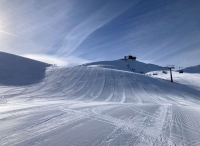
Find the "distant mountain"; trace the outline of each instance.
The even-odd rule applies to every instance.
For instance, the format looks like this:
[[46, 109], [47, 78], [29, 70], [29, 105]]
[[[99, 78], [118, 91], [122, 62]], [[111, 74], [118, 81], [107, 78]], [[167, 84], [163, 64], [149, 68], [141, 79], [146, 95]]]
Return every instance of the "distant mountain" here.
[[96, 62], [92, 63], [84, 64], [84, 66], [94, 67], [98, 67], [112, 69], [120, 70], [139, 73], [146, 73], [151, 71], [162, 70], [163, 68], [163, 67], [156, 65], [152, 64], [148, 64], [134, 60], [129, 59], [127, 60], [120, 60], [108, 61], [104, 61]]
[[24, 85], [33, 84], [39, 82], [40, 80], [44, 78], [46, 67], [50, 66], [50, 64], [48, 64], [34, 60], [11, 54], [2, 52], [0, 52], [0, 84], [7, 85], [14, 85], [12, 86]]
[[200, 73], [200, 65], [198, 65], [196, 66], [188, 67], [184, 69], [184, 72], [191, 73]]

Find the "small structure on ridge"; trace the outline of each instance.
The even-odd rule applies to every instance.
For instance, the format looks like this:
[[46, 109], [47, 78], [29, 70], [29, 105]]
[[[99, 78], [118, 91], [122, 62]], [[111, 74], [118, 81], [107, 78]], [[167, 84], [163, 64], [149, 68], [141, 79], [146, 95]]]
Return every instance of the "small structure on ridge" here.
[[125, 61], [127, 59], [136, 60], [136, 57], [131, 55], [127, 55], [129, 56], [124, 56]]

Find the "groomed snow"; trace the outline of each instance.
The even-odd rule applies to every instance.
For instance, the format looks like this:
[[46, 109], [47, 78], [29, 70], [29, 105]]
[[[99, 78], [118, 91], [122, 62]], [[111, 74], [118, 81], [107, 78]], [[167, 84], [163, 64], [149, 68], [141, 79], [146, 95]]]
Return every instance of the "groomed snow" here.
[[[34, 83], [26, 82], [22, 85], [10, 84], [0, 81], [0, 93], [1, 97], [0, 114], [0, 146], [7, 146], [13, 145], [18, 146], [28, 146], [32, 145], [37, 146], [101, 146], [112, 145], [119, 146], [142, 145], [146, 146], [157, 145], [200, 145], [200, 91], [197, 86], [193, 87], [189, 82], [182, 80], [178, 80], [181, 82], [172, 83], [164, 79], [154, 78], [141, 74], [123, 70], [121, 66], [117, 69], [117, 64], [114, 63], [115, 68], [103, 67], [99, 67], [100, 62], [92, 65], [85, 65], [67, 68], [63, 68], [52, 66], [47, 68], [43, 78]], [[198, 74], [195, 80], [200, 82]], [[26, 77], [26, 80], [32, 80], [32, 75], [30, 78]], [[0, 77], [6, 74], [0, 73]]]
[[[185, 85], [191, 87], [195, 89], [200, 90], [200, 73], [189, 73], [183, 72], [185, 73], [180, 73], [176, 71], [172, 71], [172, 74], [174, 82], [177, 83]], [[170, 76], [170, 72], [168, 71], [167, 70], [167, 74], [163, 73], [163, 71], [155, 71], [153, 72], [149, 72], [146, 74], [150, 75], [151, 73], [151, 77], [164, 79], [169, 81], [171, 80]], [[155, 73], [157, 73], [157, 75], [153, 75], [153, 73], [157, 72]]]

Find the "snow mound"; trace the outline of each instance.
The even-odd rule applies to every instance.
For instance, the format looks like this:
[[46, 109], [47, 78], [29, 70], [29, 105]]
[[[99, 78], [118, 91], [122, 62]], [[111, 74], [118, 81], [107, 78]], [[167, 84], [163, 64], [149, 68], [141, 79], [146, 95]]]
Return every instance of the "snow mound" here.
[[37, 83], [43, 79], [45, 74], [46, 67], [50, 66], [50, 65], [45, 63], [34, 60], [7, 53], [1, 52], [0, 53], [0, 84], [3, 85], [11, 85], [15, 86], [22, 85], [27, 85]]
[[151, 71], [162, 70], [163, 68], [163, 67], [156, 65], [152, 64], [148, 64], [134, 60], [129, 59], [127, 60], [123, 60], [107, 61], [96, 62], [92, 63], [84, 64], [84, 66], [93, 67], [98, 67], [112, 69], [127, 71], [129, 71], [139, 73], [146, 73]]

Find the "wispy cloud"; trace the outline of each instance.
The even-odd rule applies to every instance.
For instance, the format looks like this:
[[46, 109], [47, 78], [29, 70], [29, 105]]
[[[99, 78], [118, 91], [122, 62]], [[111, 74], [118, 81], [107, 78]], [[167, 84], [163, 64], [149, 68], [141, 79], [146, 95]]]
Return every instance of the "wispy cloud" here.
[[0, 33], [2, 33], [16, 37], [22, 38], [19, 36], [14, 34], [1, 30], [0, 29]]
[[[8, 1], [4, 0], [0, 2], [0, 50], [19, 55], [24, 55], [28, 57], [44, 61], [53, 64], [68, 65], [77, 64], [81, 64], [89, 60], [92, 61], [118, 59], [128, 54], [136, 55], [140, 61], [149, 61], [153, 63], [162, 65], [167, 64], [172, 61], [178, 65], [182, 57], [190, 57], [200, 53], [198, 50], [200, 45], [198, 38], [200, 38], [200, 30], [199, 26], [200, 18], [198, 14], [200, 13], [200, 2], [196, 1], [178, 0], [177, 1], [171, 0], [166, 1], [154, 0], [149, 1], [141, 0], [86, 0], [82, 1], [78, 0], [67, 0], [29, 1], [25, 0], [17, 1]], [[181, 64], [194, 64], [194, 61], [188, 60], [183, 60]], [[196, 59], [196, 63], [200, 60]]]
[[88, 18], [78, 25], [72, 29], [69, 34], [67, 34], [63, 42], [62, 48], [58, 49], [57, 55], [58, 53], [59, 55], [64, 53], [68, 55], [78, 48], [77, 47], [88, 37], [88, 36], [96, 30], [108, 23], [108, 22], [112, 20], [125, 11], [132, 6], [138, 2], [138, 0], [131, 3], [125, 3], [121, 1], [115, 1], [111, 0], [113, 1], [108, 1], [108, 3], [99, 10], [96, 12], [95, 12]]
[[59, 66], [70, 66], [74, 65], [87, 63], [91, 61], [83, 59], [73, 56], [70, 56], [62, 58], [63, 57], [58, 57], [53, 55], [39, 54], [26, 54], [22, 56], [24, 57], [36, 60], [50, 64], [55, 64]]

